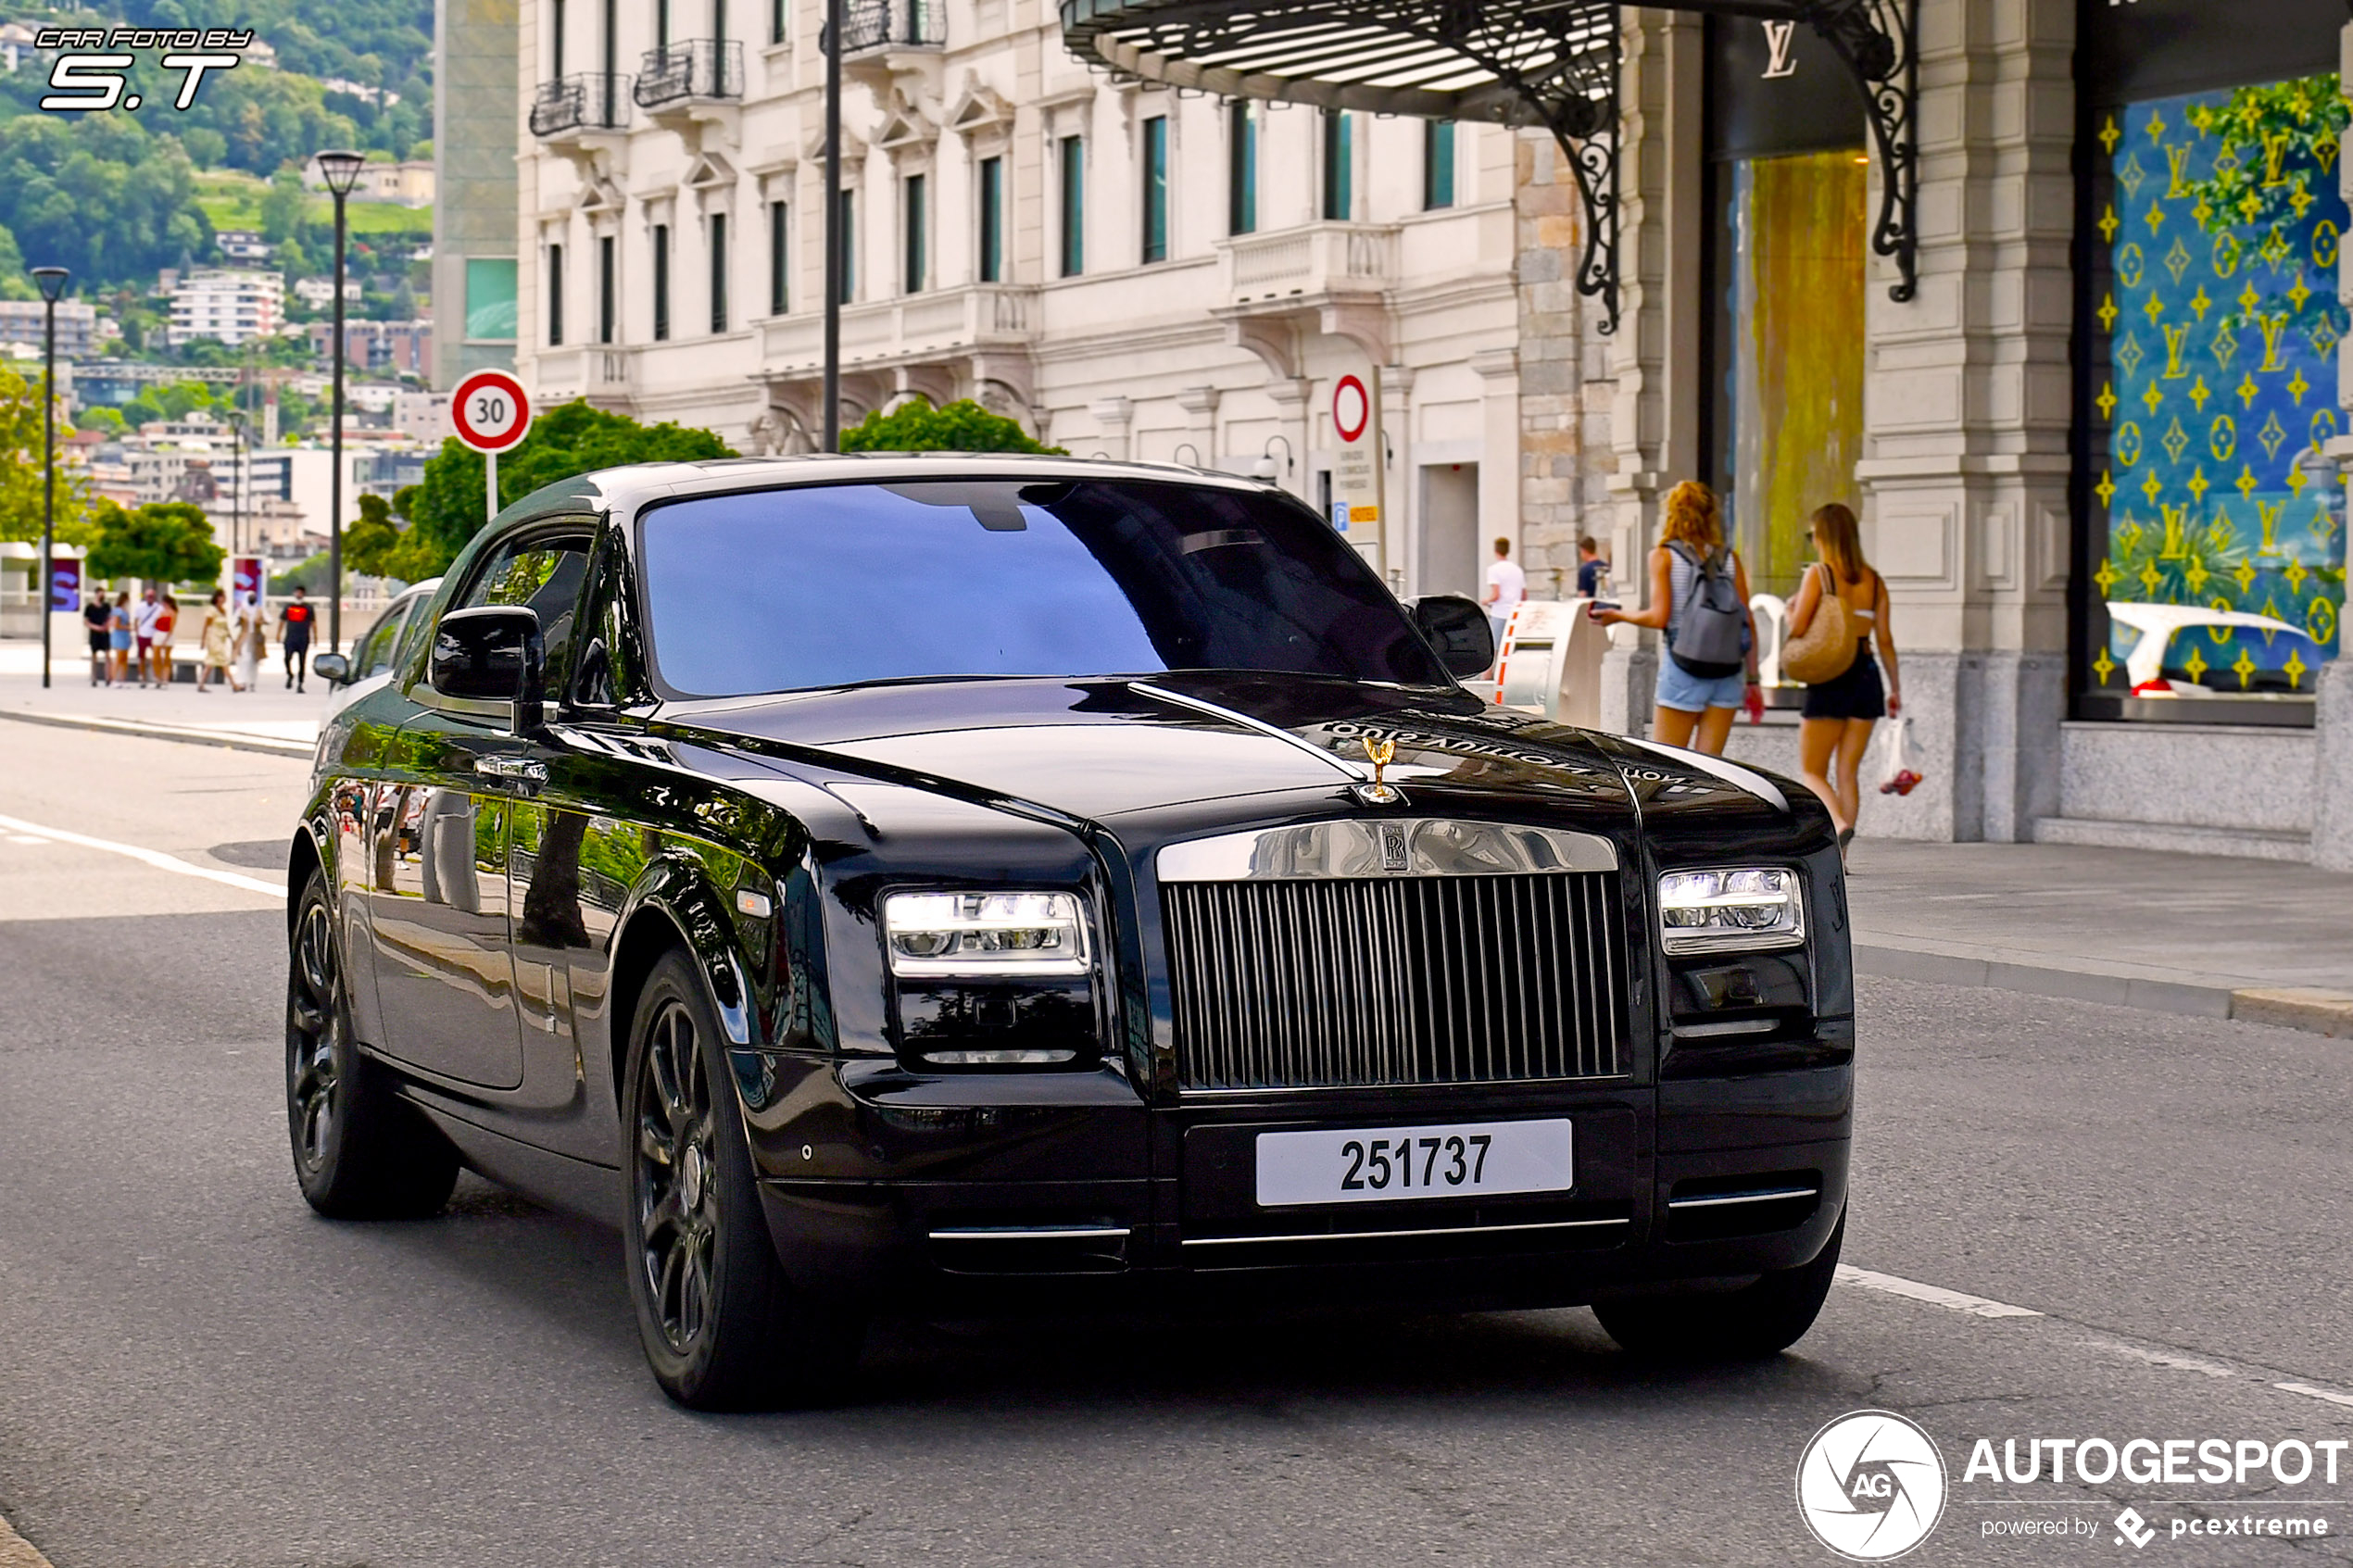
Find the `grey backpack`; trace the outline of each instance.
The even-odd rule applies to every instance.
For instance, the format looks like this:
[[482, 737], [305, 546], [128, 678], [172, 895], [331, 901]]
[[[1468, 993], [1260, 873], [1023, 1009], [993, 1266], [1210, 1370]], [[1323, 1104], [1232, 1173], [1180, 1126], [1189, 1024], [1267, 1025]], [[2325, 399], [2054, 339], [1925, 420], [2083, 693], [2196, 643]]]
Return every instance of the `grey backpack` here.
[[1749, 636], [1747, 610], [1740, 600], [1728, 553], [1719, 550], [1701, 558], [1680, 542], [1667, 545], [1667, 549], [1694, 569], [1692, 588], [1667, 628], [1669, 657], [1689, 674], [1706, 680], [1741, 673], [1744, 666]]

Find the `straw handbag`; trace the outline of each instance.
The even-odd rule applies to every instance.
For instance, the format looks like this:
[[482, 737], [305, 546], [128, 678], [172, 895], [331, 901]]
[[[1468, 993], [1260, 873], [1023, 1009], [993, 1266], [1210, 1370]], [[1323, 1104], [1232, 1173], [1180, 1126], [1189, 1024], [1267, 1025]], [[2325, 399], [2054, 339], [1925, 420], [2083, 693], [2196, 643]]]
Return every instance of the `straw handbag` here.
[[1855, 621], [1836, 590], [1835, 578], [1823, 568], [1827, 581], [1819, 596], [1816, 611], [1806, 631], [1783, 646], [1780, 665], [1784, 677], [1809, 685], [1823, 684], [1847, 672], [1857, 656], [1858, 637]]

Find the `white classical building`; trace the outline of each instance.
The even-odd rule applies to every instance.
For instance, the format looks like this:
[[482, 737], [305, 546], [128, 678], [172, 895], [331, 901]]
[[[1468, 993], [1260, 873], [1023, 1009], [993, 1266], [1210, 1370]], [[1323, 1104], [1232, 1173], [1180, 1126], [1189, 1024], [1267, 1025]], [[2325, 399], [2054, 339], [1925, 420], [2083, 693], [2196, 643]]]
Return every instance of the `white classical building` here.
[[168, 340], [174, 346], [198, 339], [212, 339], [233, 346], [277, 333], [283, 322], [283, 279], [269, 271], [236, 270], [199, 270], [177, 281], [172, 292]]
[[[1375, 391], [1384, 436], [1386, 530], [1363, 545], [1404, 591], [1475, 590], [1493, 536], [1519, 537], [1514, 139], [1502, 129], [1254, 106], [1114, 82], [1072, 57], [1045, 0], [875, 0], [853, 7], [845, 60], [844, 206], [852, 234], [842, 334], [844, 421], [919, 393], [939, 403], [972, 396], [1073, 452], [1271, 472], [1312, 503], [1328, 504], [1334, 391], [1348, 375]], [[522, 0], [518, 370], [544, 404], [578, 396], [641, 418], [710, 426], [744, 452], [807, 449], [821, 424], [823, 79], [816, 0], [778, 0], [753, 12], [754, 39], [715, 37], [724, 0], [642, 8]]]

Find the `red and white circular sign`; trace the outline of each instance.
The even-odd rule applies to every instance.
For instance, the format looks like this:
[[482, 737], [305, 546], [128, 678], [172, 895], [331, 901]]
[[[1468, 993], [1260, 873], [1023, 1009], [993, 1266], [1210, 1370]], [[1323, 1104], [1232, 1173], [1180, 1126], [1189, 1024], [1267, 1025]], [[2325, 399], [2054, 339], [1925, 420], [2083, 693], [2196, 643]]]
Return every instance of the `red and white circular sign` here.
[[518, 444], [527, 433], [530, 421], [530, 400], [517, 378], [506, 371], [484, 369], [466, 376], [452, 392], [451, 415], [458, 437], [469, 447], [481, 452], [501, 452]]
[[1363, 436], [1369, 421], [1370, 410], [1369, 396], [1364, 383], [1353, 374], [1341, 376], [1333, 392], [1332, 413], [1336, 432], [1342, 443], [1353, 443]]

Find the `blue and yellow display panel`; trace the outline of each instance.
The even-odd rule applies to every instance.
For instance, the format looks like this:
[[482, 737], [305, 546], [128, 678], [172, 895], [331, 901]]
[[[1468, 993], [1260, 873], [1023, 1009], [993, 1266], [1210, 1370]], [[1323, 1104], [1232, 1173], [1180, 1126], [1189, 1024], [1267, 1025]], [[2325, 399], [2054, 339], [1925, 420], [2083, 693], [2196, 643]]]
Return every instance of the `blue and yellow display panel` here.
[[[2335, 655], [2345, 596], [2346, 494], [2322, 447], [2344, 427], [2335, 399], [2337, 348], [2348, 318], [2336, 297], [2337, 255], [2349, 221], [2335, 168], [2347, 106], [2333, 74], [2134, 103], [2097, 117], [2103, 176], [2095, 190], [2096, 245], [2105, 263], [2095, 274], [2092, 457], [2094, 626], [2083, 679], [2092, 689], [2116, 694], [2309, 696], [2319, 663]], [[2164, 647], [2159, 672], [2145, 638], [2154, 626]]]

